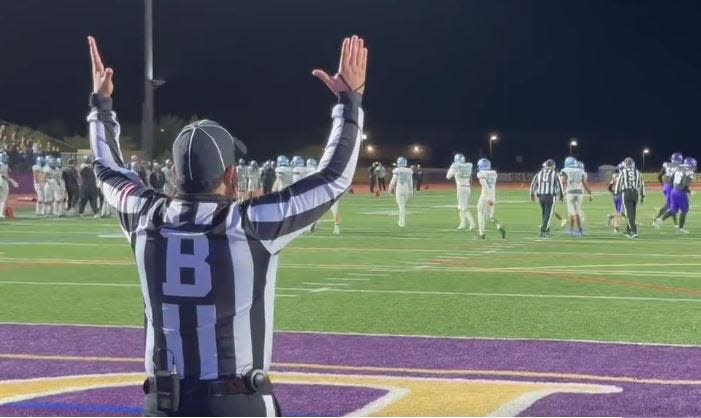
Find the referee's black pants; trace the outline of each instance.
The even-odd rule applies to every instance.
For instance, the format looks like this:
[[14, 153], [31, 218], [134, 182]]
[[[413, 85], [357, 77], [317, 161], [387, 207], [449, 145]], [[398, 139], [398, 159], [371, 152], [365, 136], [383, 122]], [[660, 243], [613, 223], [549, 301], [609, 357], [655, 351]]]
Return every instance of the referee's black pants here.
[[638, 191], [634, 189], [627, 189], [623, 191], [623, 198], [624, 212], [626, 216], [628, 223], [628, 232], [631, 234], [637, 234], [636, 215], [638, 200]]
[[268, 411], [263, 398], [264, 393], [272, 396], [276, 416], [283, 416], [276, 398], [272, 393], [272, 387], [265, 388], [261, 393], [214, 395], [209, 394], [206, 385], [197, 385], [181, 389], [181, 395], [179, 407], [177, 412], [165, 412], [158, 409], [156, 393], [150, 393], [145, 396], [144, 409], [144, 416], [163, 417], [168, 416], [233, 417], [249, 417], [268, 416]]
[[544, 234], [549, 231], [550, 223], [553, 215], [554, 209], [555, 200], [553, 195], [549, 194], [545, 194], [541, 195], [538, 195], [538, 198], [542, 213], [542, 217], [540, 233]]

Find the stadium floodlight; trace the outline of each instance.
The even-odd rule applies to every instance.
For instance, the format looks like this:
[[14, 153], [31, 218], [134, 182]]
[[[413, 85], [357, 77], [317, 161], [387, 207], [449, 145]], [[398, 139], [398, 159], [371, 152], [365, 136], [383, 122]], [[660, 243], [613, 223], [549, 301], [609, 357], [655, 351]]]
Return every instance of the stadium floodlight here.
[[642, 167], [643, 171], [645, 167], [646, 156], [650, 154], [650, 150], [648, 147], [644, 147], [642, 150]]
[[489, 138], [489, 151], [490, 159], [493, 158], [493, 144], [499, 140], [499, 136], [495, 134], [491, 134]]
[[412, 151], [416, 154], [420, 154], [422, 149], [421, 146], [417, 145], [415, 145], [412, 147]]
[[569, 147], [569, 154], [572, 155], [573, 155], [573, 149], [578, 146], [578, 142], [577, 138], [570, 138]]
[[367, 145], [365, 149], [366, 149], [366, 152], [370, 154], [374, 153], [375, 149], [376, 148], [372, 145]]
[[365, 140], [369, 139], [368, 138], [368, 134], [367, 133], [363, 133], [362, 135], [362, 139]]

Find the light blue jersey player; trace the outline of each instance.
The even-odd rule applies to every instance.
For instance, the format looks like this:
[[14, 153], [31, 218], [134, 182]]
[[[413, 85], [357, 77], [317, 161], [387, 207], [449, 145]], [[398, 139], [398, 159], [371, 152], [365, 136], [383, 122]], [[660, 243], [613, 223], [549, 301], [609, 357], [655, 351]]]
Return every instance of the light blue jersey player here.
[[496, 193], [496, 185], [498, 176], [496, 171], [491, 168], [491, 163], [487, 158], [482, 158], [477, 162], [478, 168], [477, 178], [481, 186], [481, 193], [478, 201], [477, 210], [479, 236], [480, 240], [485, 238], [486, 221], [488, 220], [496, 224], [497, 229], [500, 233], [502, 238], [506, 239], [506, 232], [503, 226], [495, 219]]
[[295, 183], [300, 180], [306, 177], [307, 171], [305, 164], [305, 160], [300, 156], [294, 156], [291, 161], [290, 164], [292, 171], [292, 183]]
[[473, 216], [468, 209], [469, 199], [471, 192], [471, 184], [473, 167], [472, 163], [467, 162], [463, 154], [457, 153], [454, 157], [454, 161], [449, 168], [445, 178], [449, 180], [454, 179], [456, 185], [457, 197], [457, 205], [459, 221], [458, 230], [466, 229], [469, 224], [469, 230], [472, 231], [475, 224]]
[[277, 192], [289, 186], [293, 183], [292, 176], [292, 170], [289, 159], [285, 155], [281, 155], [277, 158], [275, 171], [276, 173], [276, 178], [272, 188], [272, 192]]
[[413, 194], [414, 187], [413, 182], [413, 171], [407, 167], [407, 159], [401, 155], [397, 160], [397, 167], [392, 172], [393, 175], [389, 187], [389, 191], [395, 195], [399, 211], [398, 226], [403, 228], [406, 224], [406, 204], [408, 200]]

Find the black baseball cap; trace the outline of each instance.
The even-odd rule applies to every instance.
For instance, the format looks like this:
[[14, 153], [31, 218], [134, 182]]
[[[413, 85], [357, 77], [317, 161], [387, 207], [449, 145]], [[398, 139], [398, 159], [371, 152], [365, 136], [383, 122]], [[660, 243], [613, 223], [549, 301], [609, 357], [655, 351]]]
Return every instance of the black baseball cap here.
[[236, 152], [246, 154], [246, 147], [242, 142], [234, 137], [224, 128], [216, 122], [209, 120], [199, 120], [184, 127], [175, 139], [172, 149], [177, 184], [185, 193], [204, 193], [215, 187], [227, 168], [236, 165]]

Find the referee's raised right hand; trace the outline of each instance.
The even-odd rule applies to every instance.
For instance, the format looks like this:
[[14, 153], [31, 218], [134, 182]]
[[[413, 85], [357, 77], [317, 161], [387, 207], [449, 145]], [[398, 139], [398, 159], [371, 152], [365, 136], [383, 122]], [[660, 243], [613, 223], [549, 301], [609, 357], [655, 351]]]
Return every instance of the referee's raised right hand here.
[[113, 94], [114, 86], [112, 79], [114, 72], [112, 68], [105, 68], [100, 55], [96, 40], [90, 35], [88, 39], [90, 51], [92, 69], [93, 93], [103, 97], [109, 97]]
[[339, 67], [338, 72], [333, 76], [320, 69], [315, 69], [312, 73], [315, 77], [319, 78], [337, 97], [341, 91], [353, 91], [360, 94], [364, 94], [368, 50], [364, 45], [364, 40], [356, 35], [354, 35], [350, 38], [344, 38], [341, 48]]

